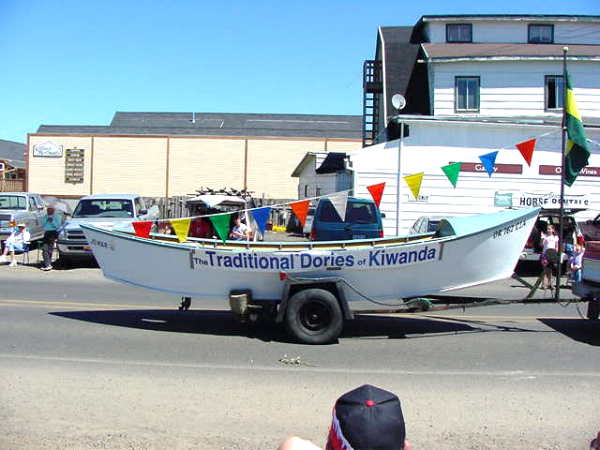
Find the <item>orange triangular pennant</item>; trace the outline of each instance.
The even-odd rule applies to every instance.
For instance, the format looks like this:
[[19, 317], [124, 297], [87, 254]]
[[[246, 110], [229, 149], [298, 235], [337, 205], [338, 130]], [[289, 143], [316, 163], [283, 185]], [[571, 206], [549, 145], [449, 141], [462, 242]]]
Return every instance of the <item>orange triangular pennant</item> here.
[[531, 166], [532, 156], [535, 148], [536, 138], [529, 140], [516, 144], [516, 146], [525, 160], [529, 166]]
[[367, 188], [371, 195], [377, 207], [379, 208], [385, 186], [385, 182], [377, 184], [368, 186], [367, 187]]
[[153, 222], [149, 221], [141, 221], [139, 222], [133, 222], [132, 224], [136, 235], [140, 237], [147, 238], [149, 237]]
[[300, 201], [296, 202], [290, 204], [291, 209], [296, 216], [300, 222], [302, 226], [304, 226], [308, 212], [310, 203], [309, 199], [304, 201]]

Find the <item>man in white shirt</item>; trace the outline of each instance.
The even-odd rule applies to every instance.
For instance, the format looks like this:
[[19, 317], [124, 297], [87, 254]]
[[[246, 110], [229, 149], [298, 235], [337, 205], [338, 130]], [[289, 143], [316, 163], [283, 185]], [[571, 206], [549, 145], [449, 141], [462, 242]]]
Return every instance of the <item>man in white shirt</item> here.
[[30, 239], [30, 234], [26, 228], [26, 224], [20, 222], [13, 231], [5, 242], [5, 247], [3, 252], [0, 258], [0, 263], [6, 262], [6, 257], [10, 251], [11, 257], [11, 262], [9, 266], [13, 267], [17, 265], [15, 256], [15, 252], [23, 252], [25, 248], [25, 245], [29, 243]]
[[234, 222], [234, 226], [231, 231], [229, 237], [233, 240], [250, 240], [250, 228], [245, 224], [241, 222], [241, 217], [237, 216]]

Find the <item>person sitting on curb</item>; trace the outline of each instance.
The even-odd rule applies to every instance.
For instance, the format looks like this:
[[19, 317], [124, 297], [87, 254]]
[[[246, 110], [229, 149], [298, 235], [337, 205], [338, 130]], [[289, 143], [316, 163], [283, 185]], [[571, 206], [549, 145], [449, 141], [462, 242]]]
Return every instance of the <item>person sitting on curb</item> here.
[[[325, 450], [411, 450], [411, 444], [405, 440], [406, 430], [400, 401], [396, 395], [390, 392], [371, 385], [365, 385], [344, 394], [336, 401], [333, 411], [332, 421]], [[278, 450], [319, 450], [317, 446], [310, 442], [297, 437], [290, 437], [281, 444]]]
[[0, 258], [0, 263], [6, 262], [6, 257], [10, 251], [11, 257], [11, 261], [9, 265], [11, 267], [17, 266], [15, 252], [25, 252], [25, 245], [29, 243], [30, 239], [30, 233], [28, 232], [24, 223], [19, 223], [6, 240], [4, 250]]

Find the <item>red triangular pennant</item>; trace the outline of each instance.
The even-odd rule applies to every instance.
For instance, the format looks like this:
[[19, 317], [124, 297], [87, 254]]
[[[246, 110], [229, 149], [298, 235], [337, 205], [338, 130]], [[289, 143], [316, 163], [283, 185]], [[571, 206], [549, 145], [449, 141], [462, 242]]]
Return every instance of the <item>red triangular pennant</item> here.
[[291, 209], [296, 216], [300, 222], [302, 226], [304, 226], [308, 212], [310, 203], [309, 199], [304, 201], [300, 201], [296, 202], [290, 204]]
[[149, 237], [153, 222], [149, 221], [142, 221], [140, 222], [132, 222], [133, 227], [135, 231], [135, 234], [140, 237], [147, 238]]
[[536, 138], [516, 144], [516, 146], [529, 166], [531, 166], [532, 156], [535, 148]]
[[385, 186], [385, 182], [383, 183], [367, 186], [367, 188], [371, 195], [377, 207], [379, 208], [383, 194], [383, 193]]

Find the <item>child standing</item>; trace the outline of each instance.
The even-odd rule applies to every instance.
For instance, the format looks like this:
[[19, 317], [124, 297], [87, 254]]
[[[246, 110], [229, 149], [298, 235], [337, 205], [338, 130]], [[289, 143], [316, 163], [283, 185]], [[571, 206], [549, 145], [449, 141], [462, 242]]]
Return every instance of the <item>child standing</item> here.
[[584, 249], [580, 244], [575, 244], [573, 254], [569, 257], [569, 261], [571, 273], [571, 282], [578, 282], [582, 281], [582, 270]]

